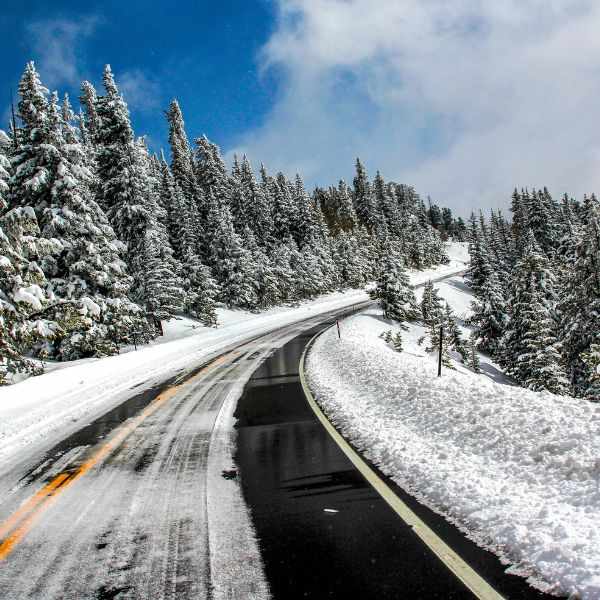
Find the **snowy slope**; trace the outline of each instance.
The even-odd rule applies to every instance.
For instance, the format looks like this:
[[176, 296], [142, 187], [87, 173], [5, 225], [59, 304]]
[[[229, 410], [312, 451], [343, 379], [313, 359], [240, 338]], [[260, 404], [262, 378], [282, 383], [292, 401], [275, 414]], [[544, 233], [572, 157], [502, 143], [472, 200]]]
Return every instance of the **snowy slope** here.
[[[483, 375], [477, 375], [461, 365], [437, 379], [435, 357], [428, 355], [416, 341], [423, 331], [418, 325], [403, 333], [404, 353], [396, 353], [377, 335], [391, 327], [376, 308], [343, 321], [341, 341], [331, 329], [318, 339], [307, 360], [310, 383], [326, 413], [348, 439], [394, 480], [470, 534], [479, 544], [490, 548], [538, 586], [549, 591], [578, 591], [586, 598], [600, 598], [600, 406], [572, 398], [532, 392], [509, 384], [493, 365], [482, 358]], [[459, 314], [468, 310], [468, 294], [457, 277], [437, 286]]]

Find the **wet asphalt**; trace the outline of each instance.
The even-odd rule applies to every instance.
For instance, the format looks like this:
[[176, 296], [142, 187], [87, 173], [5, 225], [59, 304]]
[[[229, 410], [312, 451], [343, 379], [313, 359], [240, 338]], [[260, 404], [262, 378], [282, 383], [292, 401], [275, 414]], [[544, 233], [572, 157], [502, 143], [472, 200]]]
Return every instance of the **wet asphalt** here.
[[[322, 326], [297, 336], [264, 361], [249, 381], [237, 407], [238, 446], [236, 458], [245, 499], [250, 508], [259, 541], [267, 578], [275, 600], [314, 599], [345, 599], [378, 600], [407, 598], [450, 599], [474, 598], [472, 594], [424, 544], [369, 485], [342, 452], [314, 415], [305, 399], [299, 380], [298, 367], [300, 357], [308, 341]], [[410, 508], [506, 599], [541, 599], [550, 597], [530, 587], [522, 577], [508, 574], [495, 555], [478, 547], [444, 519], [416, 501], [386, 477], [379, 473]]]

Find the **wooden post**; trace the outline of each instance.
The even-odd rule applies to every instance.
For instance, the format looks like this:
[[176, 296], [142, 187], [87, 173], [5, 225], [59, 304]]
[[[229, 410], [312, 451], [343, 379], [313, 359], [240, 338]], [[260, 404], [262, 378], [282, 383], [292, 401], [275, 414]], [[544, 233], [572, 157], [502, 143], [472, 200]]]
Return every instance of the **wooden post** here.
[[338, 334], [338, 338], [341, 339], [341, 335], [340, 331], [339, 320], [336, 320], [337, 330]]
[[441, 375], [442, 365], [443, 341], [443, 326], [440, 326], [439, 350], [438, 363], [438, 377], [442, 376]]
[[137, 351], [137, 347], [136, 332], [133, 332], [133, 336], [134, 346], [135, 351]]

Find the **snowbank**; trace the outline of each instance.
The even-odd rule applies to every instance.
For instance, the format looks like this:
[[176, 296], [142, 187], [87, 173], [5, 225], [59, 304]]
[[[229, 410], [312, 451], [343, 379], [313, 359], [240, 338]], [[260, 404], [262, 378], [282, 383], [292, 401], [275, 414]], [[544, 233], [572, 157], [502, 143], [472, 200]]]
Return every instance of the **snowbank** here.
[[516, 572], [530, 576], [530, 582], [547, 591], [580, 592], [584, 598], [600, 598], [600, 405], [496, 383], [461, 366], [456, 372], [445, 370], [441, 379], [436, 377], [436, 361], [415, 343], [423, 328], [413, 327], [403, 335], [405, 352], [396, 353], [377, 336], [391, 327], [375, 309], [343, 321], [341, 341], [331, 328], [317, 340], [307, 360], [309, 382], [325, 412], [346, 438], [400, 485], [467, 532], [478, 543], [495, 551]]

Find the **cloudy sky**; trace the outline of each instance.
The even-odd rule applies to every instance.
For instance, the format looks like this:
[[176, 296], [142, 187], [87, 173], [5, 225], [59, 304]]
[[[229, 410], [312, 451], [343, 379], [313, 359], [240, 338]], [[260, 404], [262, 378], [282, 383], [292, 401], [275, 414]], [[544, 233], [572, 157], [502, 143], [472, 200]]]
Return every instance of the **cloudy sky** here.
[[554, 194], [600, 191], [600, 106], [600, 2], [590, 0], [294, 0], [210, 2], [163, 3], [149, 12], [147, 2], [90, 2], [82, 15], [80, 4], [64, 1], [15, 3], [0, 16], [3, 90], [7, 98], [26, 60], [35, 58], [47, 86], [75, 93], [82, 77], [98, 82], [103, 63], [110, 62], [131, 108], [137, 134], [147, 133], [153, 148], [165, 144], [166, 132], [161, 113], [173, 95], [180, 99], [191, 137], [206, 133], [229, 154], [246, 151], [255, 162], [261, 160], [271, 169], [302, 173], [309, 184], [328, 184], [342, 177], [351, 180], [354, 158], [360, 155], [373, 175], [378, 168], [386, 179], [412, 183], [421, 193], [464, 214], [475, 208], [506, 206], [513, 187], [547, 185]]

